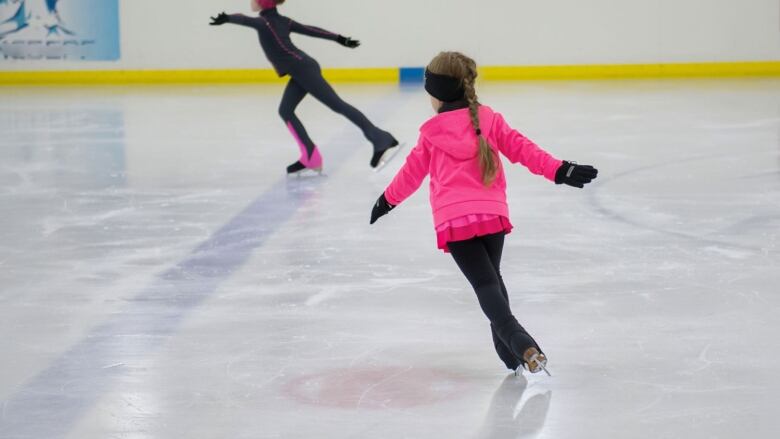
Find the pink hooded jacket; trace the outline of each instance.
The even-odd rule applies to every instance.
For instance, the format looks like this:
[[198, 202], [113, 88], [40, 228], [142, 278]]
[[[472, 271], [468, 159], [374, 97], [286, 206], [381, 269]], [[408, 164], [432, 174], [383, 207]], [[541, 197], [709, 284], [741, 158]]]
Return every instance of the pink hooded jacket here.
[[[509, 217], [506, 195], [506, 180], [501, 160], [495, 181], [488, 188], [483, 184], [478, 156], [478, 141], [470, 119], [469, 110], [465, 108], [446, 112], [436, 115], [421, 126], [418, 143], [409, 154], [405, 163], [386, 190], [385, 197], [390, 204], [397, 205], [413, 194], [420, 186], [425, 177], [430, 174], [430, 201], [436, 226], [452, 219], [470, 214], [491, 214]], [[506, 123], [501, 115], [486, 106], [481, 106], [479, 112], [482, 134], [494, 150], [504, 155], [513, 163], [521, 163], [533, 173], [554, 181], [556, 172], [562, 163], [540, 148]]]

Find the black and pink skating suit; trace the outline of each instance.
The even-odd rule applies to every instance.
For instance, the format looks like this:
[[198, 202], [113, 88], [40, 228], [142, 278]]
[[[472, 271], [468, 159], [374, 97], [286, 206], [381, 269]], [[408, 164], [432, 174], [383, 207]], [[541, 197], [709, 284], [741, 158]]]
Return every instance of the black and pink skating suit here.
[[316, 27], [303, 25], [287, 17], [281, 15], [276, 8], [263, 10], [258, 17], [251, 17], [240, 14], [228, 15], [228, 22], [253, 28], [257, 31], [260, 43], [267, 57], [280, 77], [289, 75], [291, 78], [286, 87], [279, 108], [279, 113], [301, 149], [301, 160], [290, 167], [322, 168], [322, 158], [318, 150], [295, 113], [297, 107], [308, 93], [337, 113], [342, 114], [361, 129], [364, 135], [373, 145], [375, 156], [398, 143], [391, 134], [377, 127], [362, 113], [354, 107], [342, 100], [322, 75], [321, 69], [317, 61], [295, 46], [291, 41], [290, 34], [296, 33], [334, 41], [344, 38], [338, 35]]

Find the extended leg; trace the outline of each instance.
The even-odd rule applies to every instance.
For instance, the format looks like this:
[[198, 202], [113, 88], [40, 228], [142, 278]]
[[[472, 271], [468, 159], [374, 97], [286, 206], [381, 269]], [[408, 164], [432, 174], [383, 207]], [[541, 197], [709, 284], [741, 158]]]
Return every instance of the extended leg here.
[[361, 129], [364, 135], [373, 145], [375, 150], [385, 150], [398, 143], [391, 134], [378, 128], [360, 111], [340, 98], [334, 89], [324, 78], [318, 65], [310, 64], [300, 68], [293, 72], [293, 77], [306, 91], [333, 111], [344, 116]]
[[[502, 255], [504, 239], [504, 234], [502, 233], [488, 237], [483, 237], [483, 242], [485, 245], [491, 262], [498, 276], [501, 292], [508, 305], [509, 305], [508, 293], [500, 273], [500, 264]], [[521, 359], [514, 355], [509, 347], [501, 340], [496, 331], [495, 326], [491, 323], [490, 327], [495, 349], [498, 355], [509, 369], [516, 370], [521, 363]]]
[[[488, 252], [492, 264], [498, 276], [502, 291], [502, 294], [509, 305], [508, 292], [500, 272], [500, 268], [505, 236], [504, 232], [503, 233], [486, 236], [481, 238]], [[533, 340], [533, 337], [518, 323], [519, 328]], [[534, 340], [535, 347], [541, 352], [543, 352], [536, 341]], [[492, 328], [494, 332], [496, 330]]]
[[482, 309], [495, 329], [497, 337], [509, 348], [516, 358], [521, 358], [528, 348], [535, 347], [535, 343], [522, 329], [510, 310], [508, 302], [502, 292], [499, 276], [495, 269], [485, 244], [479, 237], [469, 240], [448, 243], [450, 251], [457, 264], [474, 289]]
[[295, 114], [295, 110], [307, 94], [306, 90], [302, 87], [294, 80], [290, 80], [285, 89], [279, 108], [279, 114], [287, 126], [299, 147], [301, 152], [301, 157], [297, 163], [288, 167], [288, 172], [296, 172], [306, 168], [318, 169], [322, 167], [322, 158], [316, 146], [310, 138], [305, 128], [302, 123]]

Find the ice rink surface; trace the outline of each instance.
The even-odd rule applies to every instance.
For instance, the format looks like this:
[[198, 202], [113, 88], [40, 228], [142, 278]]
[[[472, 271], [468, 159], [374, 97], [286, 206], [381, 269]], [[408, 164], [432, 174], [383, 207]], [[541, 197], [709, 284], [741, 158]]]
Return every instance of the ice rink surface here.
[[[79, 88], [3, 88], [0, 108], [0, 438], [232, 438], [773, 438], [780, 429], [780, 152], [780, 80], [487, 83], [480, 86], [481, 100], [506, 116], [507, 121], [559, 158], [597, 165], [601, 178], [585, 190], [556, 186], [518, 166], [508, 169], [510, 207], [515, 230], [507, 239], [502, 268], [515, 313], [548, 353], [552, 377], [510, 378], [493, 351], [488, 326], [468, 285], [449, 256], [436, 250], [426, 188], [370, 228], [369, 208], [403, 162], [399, 159], [378, 175], [369, 169], [370, 147], [352, 125], [308, 98], [298, 112], [325, 156], [326, 176], [287, 180], [283, 169], [297, 158], [297, 148], [276, 113], [282, 86]], [[336, 85], [339, 93], [411, 147], [431, 110], [422, 88], [385, 85]]]

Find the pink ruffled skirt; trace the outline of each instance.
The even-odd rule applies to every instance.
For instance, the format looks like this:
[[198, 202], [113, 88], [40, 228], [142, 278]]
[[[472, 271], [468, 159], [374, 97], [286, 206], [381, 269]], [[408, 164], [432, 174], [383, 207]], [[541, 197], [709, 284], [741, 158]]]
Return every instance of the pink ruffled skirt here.
[[447, 221], [435, 227], [437, 235], [437, 246], [446, 253], [450, 253], [447, 243], [466, 240], [481, 236], [485, 236], [502, 232], [509, 234], [513, 228], [511, 223], [508, 218], [502, 216], [489, 214], [470, 214]]

